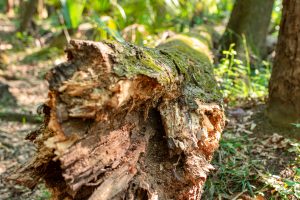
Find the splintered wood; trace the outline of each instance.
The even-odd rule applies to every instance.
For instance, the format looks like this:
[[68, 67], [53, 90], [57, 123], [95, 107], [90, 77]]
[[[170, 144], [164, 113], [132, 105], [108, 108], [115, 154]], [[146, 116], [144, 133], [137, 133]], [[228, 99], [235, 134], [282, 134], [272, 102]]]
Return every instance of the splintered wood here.
[[218, 146], [224, 124], [224, 114], [221, 104], [221, 97], [214, 78], [209, 56], [193, 46], [196, 37], [190, 43], [187, 36], [182, 36], [172, 39], [154, 49], [138, 47], [133, 45], [107, 41], [96, 43], [96, 42], [72, 40], [67, 49], [68, 61], [52, 69], [47, 76], [49, 84], [49, 99], [44, 106], [44, 124], [37, 130], [26, 137], [37, 145], [37, 152], [35, 157], [9, 178], [31, 188], [35, 187], [41, 180], [45, 181], [47, 186], [52, 190], [52, 199], [87, 199], [94, 200], [117, 199], [200, 199], [203, 185], [209, 172], [213, 167], [210, 163], [214, 152]]

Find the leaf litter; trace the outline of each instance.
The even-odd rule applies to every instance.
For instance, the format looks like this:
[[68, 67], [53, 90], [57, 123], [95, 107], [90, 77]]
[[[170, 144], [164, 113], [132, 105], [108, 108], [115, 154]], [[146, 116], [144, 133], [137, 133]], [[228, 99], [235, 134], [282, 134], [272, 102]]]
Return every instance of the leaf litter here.
[[[219, 149], [215, 154], [213, 164], [216, 169], [210, 176], [206, 183], [203, 199], [211, 199], [268, 200], [266, 199], [279, 200], [283, 199], [292, 200], [300, 199], [300, 144], [299, 139], [292, 139], [284, 135], [288, 135], [280, 129], [272, 128], [269, 123], [263, 112], [264, 108], [260, 105], [245, 109], [241, 108], [229, 108], [227, 116], [228, 120], [227, 127], [223, 134]], [[300, 130], [294, 129], [295, 133]]]

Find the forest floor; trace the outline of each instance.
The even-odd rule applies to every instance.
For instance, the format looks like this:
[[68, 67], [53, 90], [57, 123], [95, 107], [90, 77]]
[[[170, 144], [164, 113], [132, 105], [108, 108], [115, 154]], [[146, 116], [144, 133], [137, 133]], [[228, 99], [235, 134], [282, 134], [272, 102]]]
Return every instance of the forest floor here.
[[[203, 199], [255, 199], [259, 200], [268, 199], [295, 199], [300, 198], [300, 144], [299, 140], [281, 136], [291, 134], [299, 136], [300, 129], [277, 129], [271, 126], [264, 115], [264, 103], [249, 103], [239, 106], [227, 108], [227, 126], [218, 150], [215, 155], [213, 163], [215, 170], [207, 181]], [[33, 38], [29, 39], [14, 33], [15, 27], [11, 21], [0, 15], [0, 83], [8, 86], [9, 90], [16, 102], [6, 105], [0, 100], [0, 199], [50, 199], [50, 194], [42, 183], [32, 191], [7, 180], [4, 177], [33, 156], [36, 148], [24, 139], [27, 134], [38, 126], [39, 117], [36, 112], [37, 107], [47, 99], [47, 83], [43, 77], [50, 68], [64, 61], [64, 56], [55, 52], [44, 51], [39, 48], [33, 48], [33, 44], [39, 42]], [[31, 114], [35, 116], [37, 120], [30, 119]], [[10, 113], [19, 113], [19, 115], [14, 115]]]

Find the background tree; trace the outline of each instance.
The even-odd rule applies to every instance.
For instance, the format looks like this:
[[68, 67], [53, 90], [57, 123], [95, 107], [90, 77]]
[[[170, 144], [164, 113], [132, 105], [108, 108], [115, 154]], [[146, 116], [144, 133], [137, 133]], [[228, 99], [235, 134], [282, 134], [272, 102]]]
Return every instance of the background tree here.
[[46, 18], [48, 14], [46, 9], [44, 0], [30, 0], [26, 2], [20, 2], [21, 4], [24, 8], [25, 9], [21, 10], [20, 18], [20, 22], [19, 31], [24, 32], [28, 31], [28, 28], [32, 28], [30, 25], [34, 24], [33, 21], [35, 14], [41, 19], [44, 18]]
[[14, 1], [12, 0], [6, 0], [6, 14], [9, 16], [13, 16], [14, 14], [13, 8], [14, 4]]
[[273, 70], [270, 81], [269, 92], [269, 99], [267, 112], [270, 119], [277, 124], [285, 125], [289, 125], [289, 123], [293, 123], [300, 122], [300, 0], [285, 0], [283, 3], [283, 11], [277, 47]]
[[266, 50], [266, 37], [268, 32], [268, 28], [270, 23], [272, 11], [274, 0], [237, 0], [234, 5], [226, 30], [221, 40], [222, 49], [228, 49], [231, 43], [235, 43], [236, 47], [239, 51], [243, 49], [242, 35], [245, 35], [246, 40], [248, 45], [254, 54], [259, 55], [263, 55]]

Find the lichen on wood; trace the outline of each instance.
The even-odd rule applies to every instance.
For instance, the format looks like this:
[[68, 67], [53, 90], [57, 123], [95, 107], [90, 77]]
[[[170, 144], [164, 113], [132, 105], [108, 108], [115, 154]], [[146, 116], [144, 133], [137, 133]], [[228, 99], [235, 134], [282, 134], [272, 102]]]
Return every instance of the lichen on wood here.
[[214, 78], [209, 49], [206, 43], [195, 37], [184, 35], [176, 35], [154, 49], [110, 41], [98, 42], [71, 40], [67, 49], [68, 61], [52, 69], [47, 76], [49, 84], [49, 100], [44, 104], [45, 118], [42, 128], [27, 137], [37, 144], [37, 156], [11, 178], [33, 188], [40, 179], [44, 179], [48, 187], [52, 189], [53, 199], [89, 199], [93, 200], [108, 199], [200, 199], [202, 187], [209, 172], [213, 168], [209, 163], [218, 144], [224, 124], [224, 115], [221, 103], [221, 96]]

